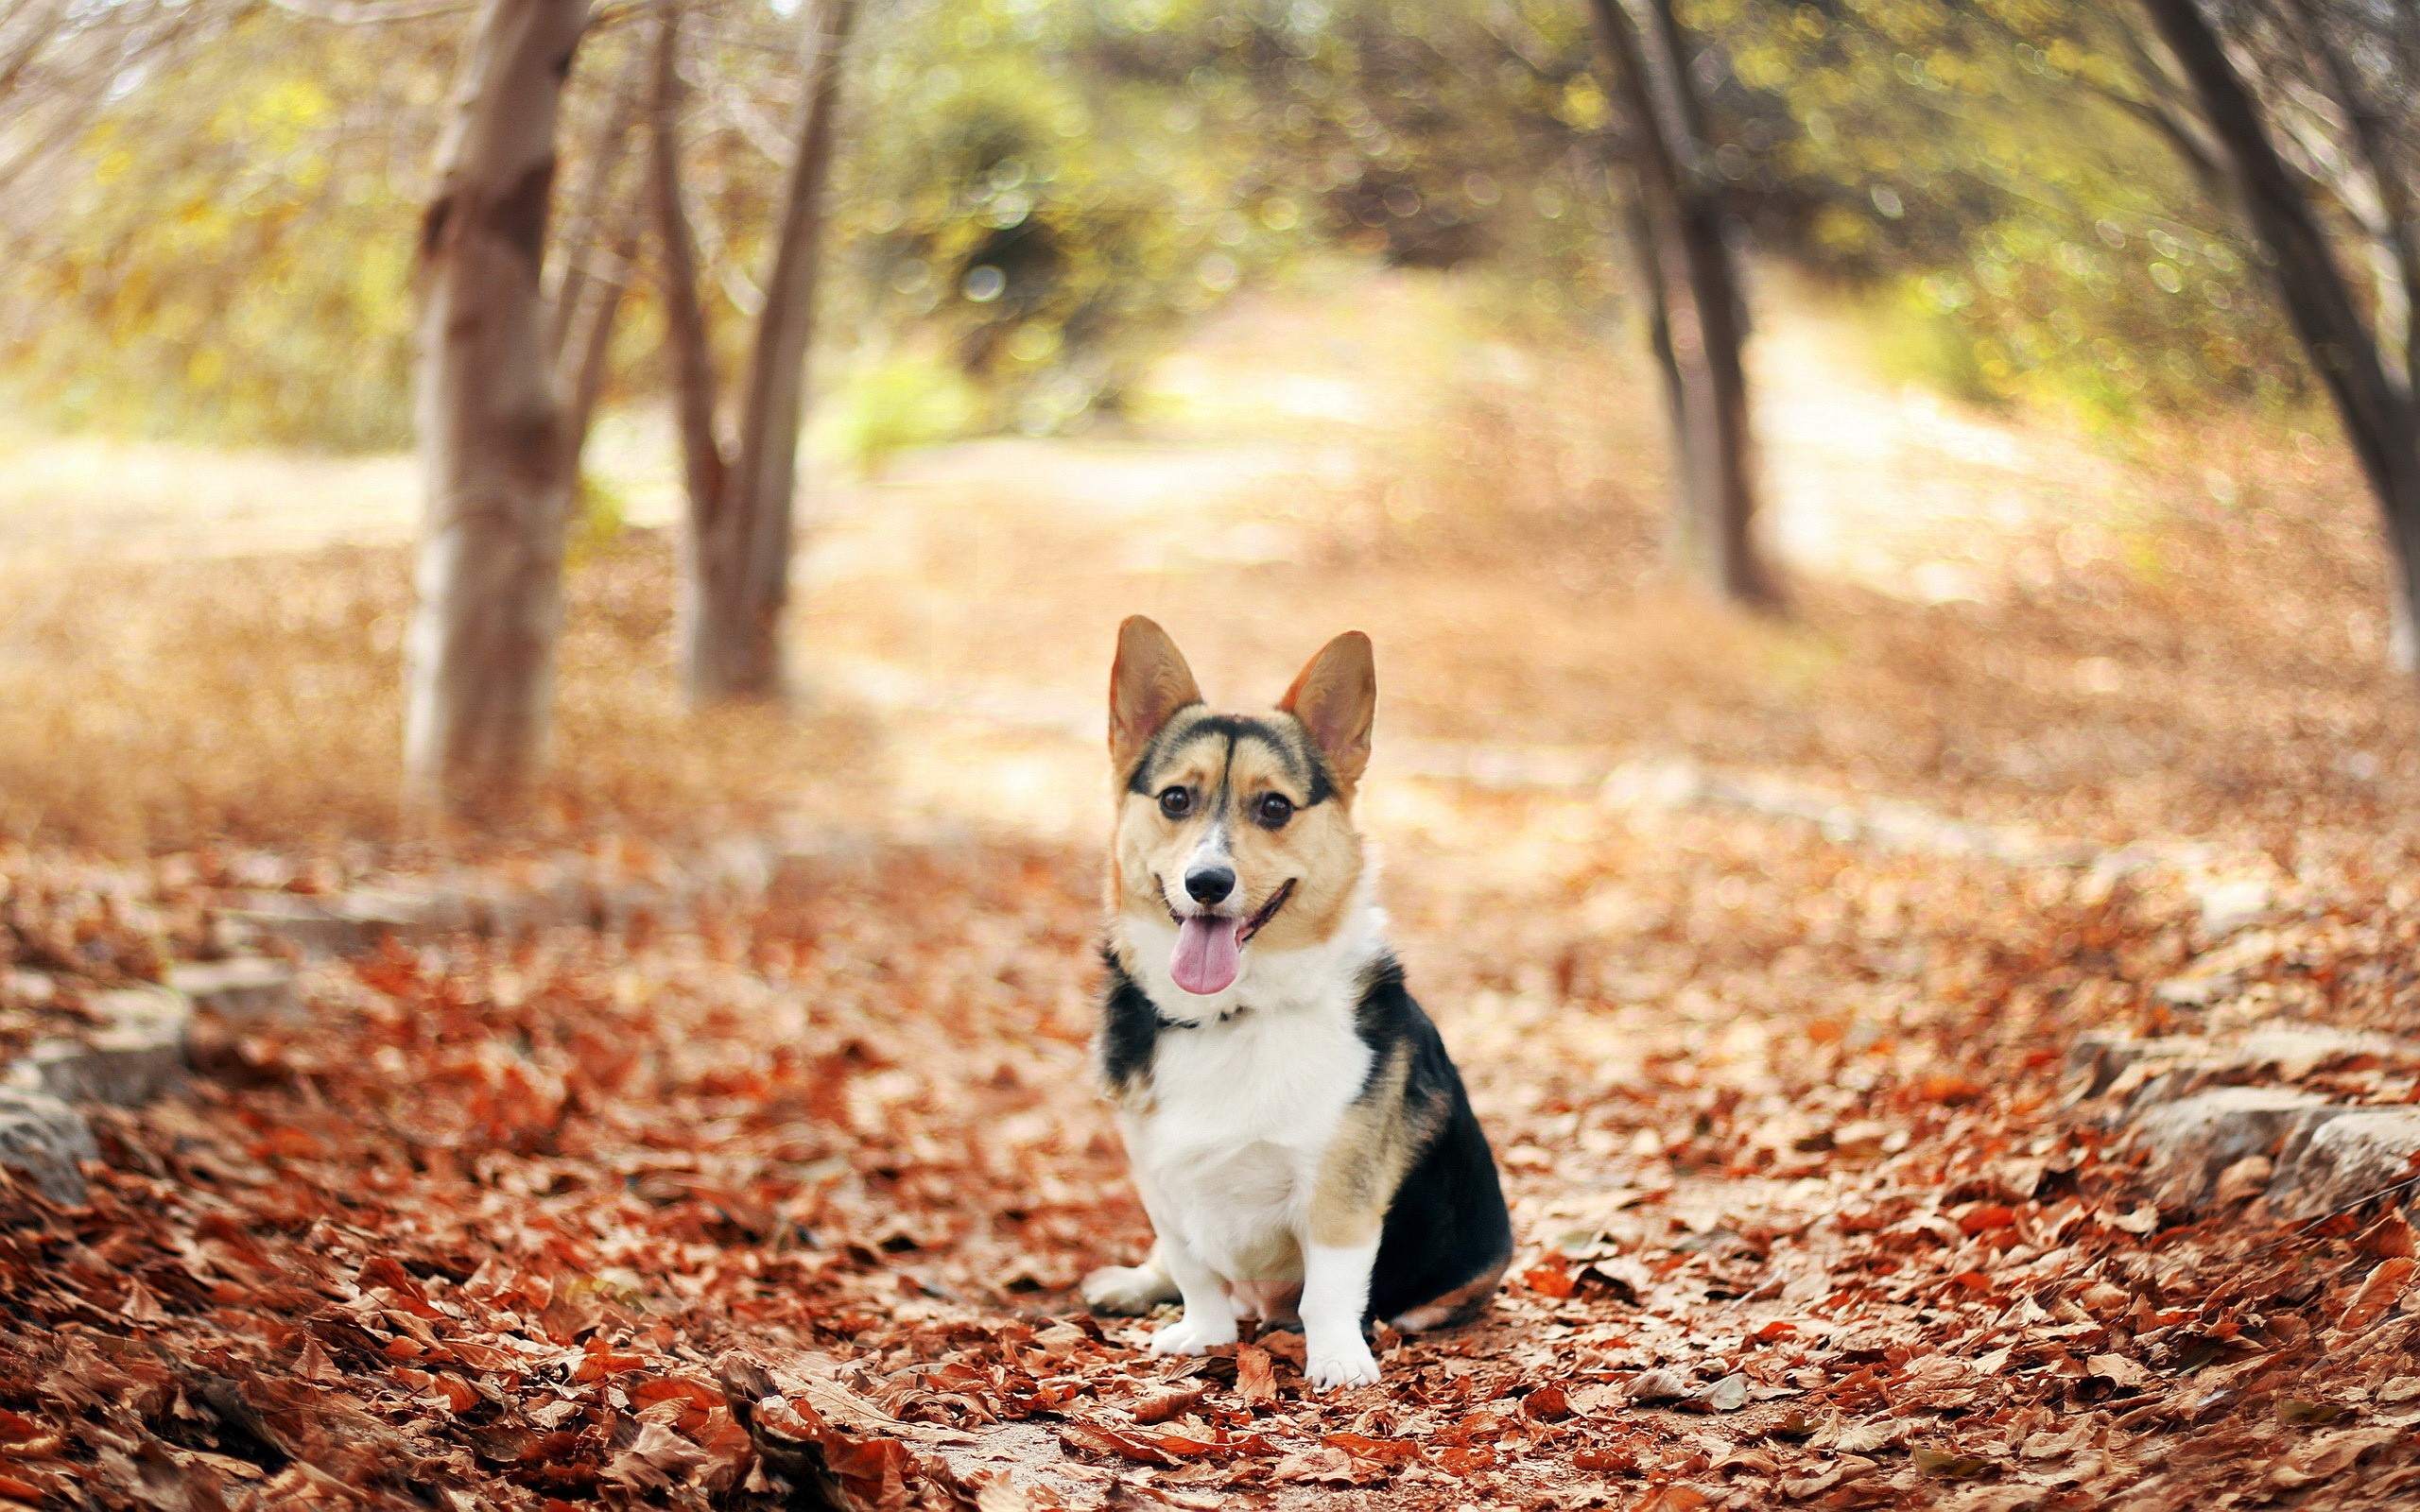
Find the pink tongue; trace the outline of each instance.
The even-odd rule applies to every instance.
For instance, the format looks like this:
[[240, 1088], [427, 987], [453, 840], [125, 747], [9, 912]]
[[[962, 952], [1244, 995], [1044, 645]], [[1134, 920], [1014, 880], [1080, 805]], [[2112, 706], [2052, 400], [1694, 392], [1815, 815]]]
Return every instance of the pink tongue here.
[[1170, 972], [1177, 986], [1193, 995], [1212, 995], [1232, 985], [1239, 969], [1239, 919], [1202, 915], [1184, 919], [1170, 962]]

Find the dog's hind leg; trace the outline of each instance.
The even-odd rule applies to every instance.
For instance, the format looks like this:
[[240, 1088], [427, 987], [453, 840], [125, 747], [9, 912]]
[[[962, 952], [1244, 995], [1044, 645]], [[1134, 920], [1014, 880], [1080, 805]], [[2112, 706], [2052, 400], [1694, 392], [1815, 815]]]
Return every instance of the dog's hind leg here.
[[1180, 1300], [1181, 1292], [1165, 1263], [1158, 1244], [1141, 1265], [1101, 1267], [1085, 1276], [1080, 1291], [1089, 1310], [1098, 1314], [1138, 1315], [1148, 1314], [1158, 1304]]

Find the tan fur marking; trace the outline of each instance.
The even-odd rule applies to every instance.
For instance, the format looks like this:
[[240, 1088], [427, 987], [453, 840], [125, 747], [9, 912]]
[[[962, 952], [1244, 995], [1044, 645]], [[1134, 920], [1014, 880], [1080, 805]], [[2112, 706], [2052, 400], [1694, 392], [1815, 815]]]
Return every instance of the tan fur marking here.
[[[1237, 740], [1232, 752], [1216, 733], [1193, 734], [1213, 713], [1190, 707], [1171, 718], [1159, 740], [1147, 793], [1125, 793], [1120, 799], [1113, 845], [1112, 908], [1137, 919], [1165, 920], [1169, 904], [1162, 885], [1177, 885], [1177, 876], [1211, 824], [1224, 824], [1246, 911], [1256, 908], [1292, 880], [1295, 892], [1253, 941], [1253, 948], [1274, 951], [1301, 949], [1328, 939], [1346, 921], [1363, 869], [1362, 845], [1341, 796], [1307, 808], [1308, 787], [1259, 739]], [[1201, 808], [1184, 820], [1168, 820], [1159, 810], [1157, 793], [1177, 784], [1191, 785], [1201, 797]], [[1253, 820], [1252, 804], [1274, 791], [1299, 805], [1284, 827], [1271, 832]], [[1306, 766], [1313, 757], [1308, 736], [1296, 722], [1281, 717], [1269, 722], [1278, 736], [1300, 742], [1296, 755]], [[1211, 802], [1223, 788], [1228, 798], [1222, 808]]]
[[1198, 684], [1180, 650], [1163, 628], [1144, 616], [1135, 615], [1122, 622], [1110, 681], [1108, 737], [1114, 773], [1122, 776], [1147, 744], [1176, 712], [1201, 699]]
[[1278, 709], [1296, 717], [1325, 756], [1339, 786], [1348, 798], [1359, 782], [1369, 760], [1376, 694], [1373, 650], [1369, 637], [1361, 631], [1347, 631], [1331, 640], [1304, 668], [1280, 701]]
[[1391, 1320], [1399, 1331], [1406, 1332], [1425, 1332], [1465, 1322], [1476, 1316], [1495, 1292], [1510, 1263], [1509, 1259], [1471, 1281]]
[[1405, 1095], [1409, 1058], [1409, 1046], [1398, 1043], [1375, 1071], [1370, 1091], [1348, 1109], [1323, 1158], [1314, 1187], [1309, 1214], [1309, 1234], [1313, 1243], [1337, 1246], [1363, 1245], [1376, 1240], [1394, 1193], [1433, 1129], [1433, 1114], [1408, 1104]]

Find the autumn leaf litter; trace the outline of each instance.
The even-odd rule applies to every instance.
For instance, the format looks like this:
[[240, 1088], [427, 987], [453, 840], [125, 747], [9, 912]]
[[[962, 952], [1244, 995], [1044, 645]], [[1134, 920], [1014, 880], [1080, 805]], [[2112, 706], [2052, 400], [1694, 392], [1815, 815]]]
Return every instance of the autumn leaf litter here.
[[[1461, 1332], [1383, 1342], [1384, 1383], [1320, 1398], [1302, 1382], [1300, 1337], [1281, 1332], [1201, 1361], [1153, 1362], [1136, 1349], [1149, 1327], [1073, 1311], [1075, 1278], [1149, 1242], [1107, 1122], [1084, 1079], [1091, 863], [1048, 849], [892, 847], [790, 878], [762, 908], [697, 926], [452, 939], [314, 970], [308, 1028], [249, 1027], [184, 1096], [105, 1115], [91, 1206], [62, 1211], [13, 1187], [0, 1266], [0, 1497], [201, 1507], [305, 1501], [768, 1505], [812, 1481], [847, 1505], [1348, 1504], [2053, 1506], [2301, 1493], [2393, 1499], [2410, 1484], [2411, 1233], [2399, 1218], [2362, 1211], [2303, 1231], [2151, 1207], [2109, 1133], [2062, 1113], [2061, 1043], [2119, 983], [2156, 971], [2184, 906], [2149, 886], [2094, 897], [2072, 877], [1842, 850], [1807, 829], [1699, 812], [1639, 816], [1564, 799], [1472, 796], [1398, 853], [1458, 847], [1457, 822], [1527, 837], [1535, 864], [1491, 885], [1394, 887], [1409, 957], [1469, 1069], [1530, 1242], [1492, 1318]], [[43, 906], [16, 916], [19, 957], [64, 968]], [[208, 890], [155, 880], [137, 908], [198, 919]], [[103, 972], [144, 962], [132, 944], [78, 954]], [[1610, 886], [1658, 906], [1611, 909]]]
[[[878, 823], [834, 834], [756, 905], [614, 927], [424, 938], [306, 971], [302, 1023], [219, 1026], [189, 1087], [140, 1109], [92, 1109], [105, 1156], [82, 1208], [0, 1187], [0, 1502], [208, 1509], [297, 1504], [975, 1507], [2036, 1507], [2406, 1504], [2420, 1483], [2413, 1234], [2388, 1199], [2287, 1225], [2244, 1171], [2205, 1209], [2162, 1203], [2129, 1132], [2068, 1074], [2084, 1036], [2206, 1037], [2285, 1021], [2399, 1034], [2409, 1022], [2420, 897], [2410, 889], [2409, 763], [2339, 769], [2348, 741], [2395, 750], [2411, 725], [2356, 645], [2313, 638], [2370, 589], [2311, 572], [2264, 618], [2238, 543], [2336, 560], [2353, 516], [2221, 518], [2202, 507], [2163, 542], [2177, 570], [2131, 584], [2104, 558], [2003, 604], [1914, 608], [1815, 587], [1801, 610], [1844, 668], [1802, 696], [1775, 693], [1772, 663], [1806, 646], [1604, 599], [1604, 586], [1474, 575], [1468, 539], [1428, 552], [1422, 531], [1496, 529], [1505, 563], [1530, 559], [1539, 522], [1442, 511], [1296, 567], [1166, 590], [1279, 606], [1316, 587], [1449, 710], [1408, 713], [1597, 748], [1649, 731], [1693, 756], [2102, 841], [2173, 831], [2196, 846], [2146, 865], [2019, 864], [1830, 838], [1820, 824], [1722, 806], [1619, 804], [1585, 787], [1407, 777], [1374, 798], [1395, 937], [1467, 1075], [1505, 1173], [1524, 1247], [1490, 1317], [1460, 1332], [1381, 1341], [1382, 1383], [1322, 1397], [1305, 1387], [1298, 1335], [1269, 1333], [1201, 1361], [1151, 1361], [1143, 1322], [1084, 1316], [1073, 1286], [1091, 1265], [1138, 1258], [1149, 1232], [1086, 1067], [1098, 865], [1086, 846], [954, 833], [920, 843]], [[244, 878], [189, 856], [133, 862], [0, 854], [0, 1052], [75, 1028], [88, 996], [208, 952]], [[2414, 1099], [2409, 1066], [2359, 1056], [2305, 1069], [2331, 1099], [2387, 1107]], [[978, 644], [1072, 667], [1095, 606], [1042, 603], [1031, 625]], [[2062, 679], [2086, 654], [2140, 674], [2125, 700], [2083, 696]], [[2255, 875], [2259, 901], [2215, 920], [2211, 879]], [[1106, 569], [1079, 577], [1099, 598], [1151, 593]], [[1501, 672], [1516, 643], [1535, 683]]]

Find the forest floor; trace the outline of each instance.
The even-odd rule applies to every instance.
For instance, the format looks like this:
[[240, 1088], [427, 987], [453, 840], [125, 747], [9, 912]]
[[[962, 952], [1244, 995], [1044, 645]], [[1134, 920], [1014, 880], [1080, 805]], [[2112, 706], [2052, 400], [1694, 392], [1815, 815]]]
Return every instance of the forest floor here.
[[[1439, 285], [1409, 280], [1238, 310], [1171, 361], [1127, 436], [972, 444], [908, 457], [831, 501], [806, 561], [799, 668], [832, 724], [769, 888], [696, 918], [415, 939], [306, 970], [307, 1023], [248, 1026], [177, 1096], [95, 1115], [106, 1158], [81, 1208], [0, 1188], [0, 1498], [59, 1506], [659, 1505], [1476, 1507], [2397, 1505], [2420, 1484], [2414, 1236], [2378, 1203], [2289, 1226], [2247, 1169], [2203, 1207], [2166, 1200], [2067, 1061], [2087, 1035], [2220, 1036], [2282, 1021], [2395, 1034], [2411, 1019], [2420, 773], [2410, 696], [2384, 670], [2377, 561], [2349, 468], [2325, 446], [2248, 422], [2113, 441], [1908, 397], [1856, 369], [1836, 333], [1777, 319], [1760, 353], [1777, 535], [1795, 571], [1789, 621], [1737, 622], [1660, 586], [1653, 407], [1600, 356], [1502, 336]], [[1335, 629], [1359, 625], [1379, 645], [1379, 750], [1357, 817], [1380, 849], [1396, 943], [1470, 1083], [1513, 1197], [1523, 1249], [1481, 1324], [1384, 1345], [1378, 1386], [1313, 1394], [1285, 1333], [1194, 1363], [1149, 1358], [1150, 1322], [1086, 1317], [1073, 1284], [1150, 1242], [1085, 1061], [1105, 789], [1098, 748], [1110, 631], [1134, 610], [1171, 627], [1217, 700], [1258, 705]], [[247, 886], [321, 892], [428, 864], [410, 845], [293, 837], [226, 799], [217, 840], [24, 847], [8, 854], [0, 1034], [218, 943], [215, 913]], [[368, 586], [260, 653], [392, 617], [401, 558], [372, 544], [232, 572], [247, 590], [347, 573]], [[583, 567], [631, 639], [660, 655], [667, 551], [641, 536]], [[2411, 1068], [2388, 1048], [2275, 1074], [2368, 1103], [2413, 1101]], [[486, 857], [499, 875], [570, 843], [644, 866], [650, 843], [573, 828]], [[11, 657], [79, 655], [63, 596]]]

